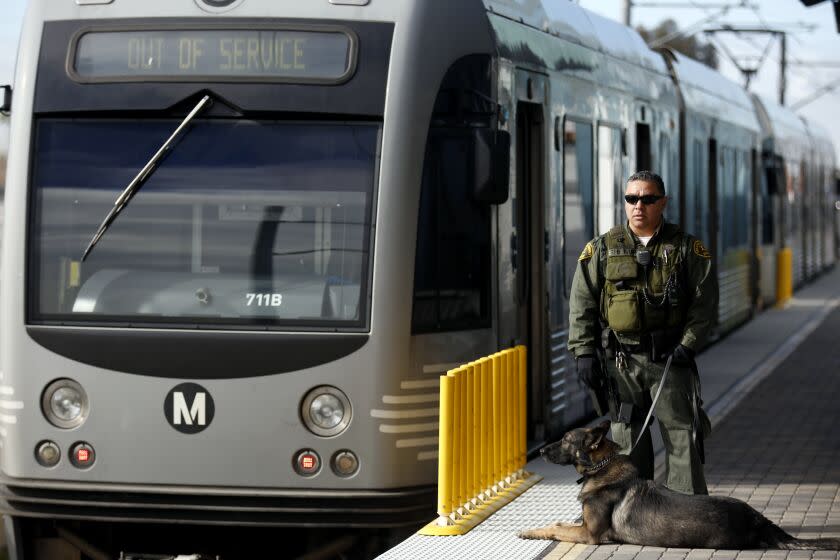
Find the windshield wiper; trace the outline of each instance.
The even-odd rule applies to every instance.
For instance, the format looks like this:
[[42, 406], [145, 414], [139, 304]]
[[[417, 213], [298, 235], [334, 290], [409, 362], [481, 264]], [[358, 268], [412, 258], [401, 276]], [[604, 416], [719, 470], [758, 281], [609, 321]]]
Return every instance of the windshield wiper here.
[[200, 112], [211, 104], [211, 99], [210, 95], [205, 95], [184, 119], [172, 134], [161, 146], [158, 150], [128, 185], [115, 201], [113, 207], [108, 213], [89, 243], [81, 259], [83, 262], [111, 225], [116, 218], [156, 169], [165, 156], [172, 148], [189, 124]]

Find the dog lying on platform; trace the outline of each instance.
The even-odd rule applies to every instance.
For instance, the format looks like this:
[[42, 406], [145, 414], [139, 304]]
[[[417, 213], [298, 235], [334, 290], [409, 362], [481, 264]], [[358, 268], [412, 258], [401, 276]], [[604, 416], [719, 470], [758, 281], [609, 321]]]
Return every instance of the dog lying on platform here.
[[618, 454], [618, 445], [607, 438], [610, 422], [606, 421], [592, 429], [577, 429], [567, 432], [562, 440], [545, 447], [540, 451], [547, 462], [559, 464], [573, 464], [584, 479], [579, 498], [583, 509], [582, 524], [561, 523], [519, 533], [520, 538], [535, 539], [550, 539], [584, 544], [623, 543], [647, 546], [679, 548], [738, 549], [765, 548], [819, 550], [840, 550], [840, 539], [831, 538], [811, 539], [797, 539], [787, 533], [743, 501], [729, 497], [681, 494], [642, 478], [627, 456]]

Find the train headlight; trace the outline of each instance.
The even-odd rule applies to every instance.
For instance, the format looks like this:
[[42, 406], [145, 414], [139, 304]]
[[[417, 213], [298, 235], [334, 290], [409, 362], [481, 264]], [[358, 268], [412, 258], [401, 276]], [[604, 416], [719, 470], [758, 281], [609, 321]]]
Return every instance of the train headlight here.
[[46, 440], [38, 443], [35, 453], [37, 462], [45, 467], [53, 467], [59, 462], [61, 453], [60, 449], [56, 443], [48, 440]]
[[359, 465], [359, 460], [355, 453], [349, 450], [342, 450], [335, 453], [332, 459], [332, 468], [336, 475], [343, 477], [349, 477], [353, 475], [358, 471]]
[[327, 386], [319, 386], [308, 392], [301, 403], [301, 417], [307, 429], [319, 436], [333, 436], [339, 434], [349, 425], [352, 415], [352, 410], [349, 400], [344, 393], [335, 387]]
[[67, 429], [77, 427], [84, 422], [89, 412], [89, 404], [87, 396], [80, 384], [70, 379], [58, 379], [47, 386], [42, 396], [42, 411], [49, 422], [58, 427]]

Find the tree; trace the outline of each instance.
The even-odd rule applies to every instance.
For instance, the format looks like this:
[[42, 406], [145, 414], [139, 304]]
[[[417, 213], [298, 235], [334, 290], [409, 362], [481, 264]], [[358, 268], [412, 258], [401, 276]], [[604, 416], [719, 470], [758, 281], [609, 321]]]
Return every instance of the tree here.
[[[714, 47], [709, 43], [703, 42], [694, 36], [676, 35], [660, 46], [670, 48], [715, 69], [718, 67], [718, 59]], [[637, 27], [637, 31], [648, 44], [664, 37], [673, 35], [679, 28], [676, 22], [670, 18], [661, 22], [654, 28], [649, 30], [641, 26]]]

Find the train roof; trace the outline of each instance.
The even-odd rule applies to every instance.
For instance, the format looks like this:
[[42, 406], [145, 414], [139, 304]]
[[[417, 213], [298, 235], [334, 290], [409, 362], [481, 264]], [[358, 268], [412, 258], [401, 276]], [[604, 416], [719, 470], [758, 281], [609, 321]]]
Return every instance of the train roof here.
[[712, 68], [675, 51], [668, 51], [673, 69], [680, 86], [687, 111], [697, 112], [736, 124], [755, 132], [760, 132], [760, 124], [756, 118], [750, 97], [740, 85], [730, 80]]
[[793, 111], [764, 96], [754, 94], [753, 99], [762, 129], [764, 148], [780, 153], [786, 156], [795, 156], [799, 157], [810, 148], [810, 137], [805, 122]]
[[593, 13], [568, 0], [483, 0], [488, 11], [557, 37], [603, 53], [617, 59], [667, 75], [667, 67], [661, 56], [650, 49], [636, 31], [621, 24]]
[[823, 142], [832, 143], [831, 135], [827, 129], [813, 120], [803, 116], [801, 118], [809, 132], [814, 139]]
[[833, 167], [835, 164], [835, 152], [831, 135], [827, 129], [813, 120], [802, 116], [801, 119], [804, 123], [812, 140], [812, 149], [821, 155], [823, 162], [828, 163]]

